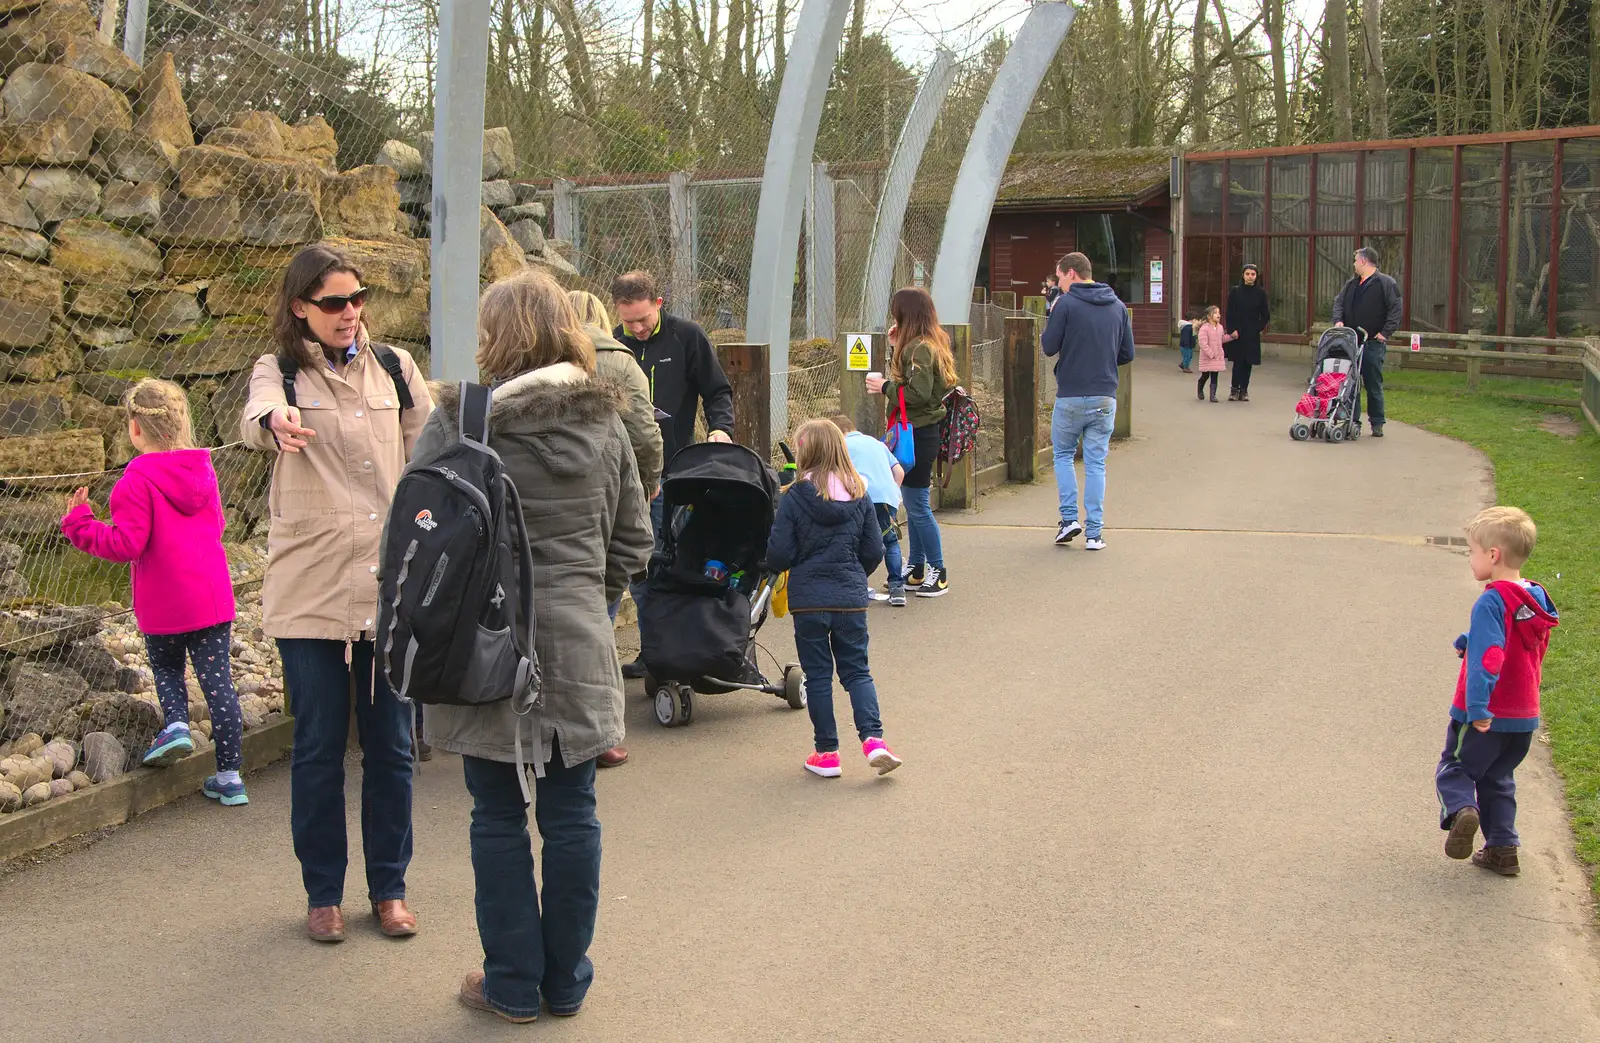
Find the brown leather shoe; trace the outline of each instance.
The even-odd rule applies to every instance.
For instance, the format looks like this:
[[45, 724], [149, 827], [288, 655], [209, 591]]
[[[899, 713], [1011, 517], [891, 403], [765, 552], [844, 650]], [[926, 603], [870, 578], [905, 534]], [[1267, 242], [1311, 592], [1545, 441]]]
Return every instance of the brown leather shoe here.
[[463, 980], [458, 993], [459, 998], [464, 1005], [476, 1010], [492, 1013], [510, 1022], [519, 1024], [535, 1022], [537, 1015], [517, 1016], [509, 1014], [490, 1005], [483, 994], [484, 972], [479, 969], [467, 974]]
[[381, 932], [390, 937], [408, 937], [417, 934], [417, 919], [407, 908], [403, 900], [395, 899], [372, 903], [372, 912], [379, 922]]
[[308, 936], [313, 940], [326, 943], [337, 943], [345, 940], [345, 929], [341, 908], [337, 906], [309, 907], [306, 927]]
[[600, 754], [598, 758], [598, 766], [603, 768], [620, 766], [626, 763], [629, 757], [628, 749], [622, 746], [617, 746]]
[[1473, 855], [1471, 860], [1474, 864], [1503, 876], [1517, 876], [1520, 872], [1517, 846], [1485, 846]]

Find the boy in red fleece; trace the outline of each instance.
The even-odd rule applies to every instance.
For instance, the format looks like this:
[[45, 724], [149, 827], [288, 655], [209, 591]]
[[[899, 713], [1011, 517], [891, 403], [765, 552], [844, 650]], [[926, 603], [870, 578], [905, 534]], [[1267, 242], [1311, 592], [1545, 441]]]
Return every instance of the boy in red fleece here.
[[[1531, 518], [1519, 508], [1499, 506], [1483, 510], [1466, 528], [1473, 578], [1488, 585], [1473, 607], [1469, 629], [1454, 644], [1463, 661], [1452, 708], [1445, 747], [1435, 774], [1443, 829], [1448, 831], [1444, 853], [1509, 877], [1519, 874], [1514, 771], [1526, 756], [1539, 723], [1541, 667], [1551, 631], [1558, 623], [1556, 610], [1545, 588], [1521, 577], [1520, 570], [1534, 548], [1537, 530]], [[1485, 846], [1474, 854], [1472, 849], [1481, 824]]]

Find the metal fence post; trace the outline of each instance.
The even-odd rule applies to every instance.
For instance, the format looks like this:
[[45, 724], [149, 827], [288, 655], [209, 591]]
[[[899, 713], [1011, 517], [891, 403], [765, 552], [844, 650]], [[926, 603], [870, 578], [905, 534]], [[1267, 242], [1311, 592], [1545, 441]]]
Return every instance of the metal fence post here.
[[445, 381], [474, 380], [478, 377], [476, 359], [481, 235], [480, 230], [483, 138], [490, 11], [490, 0], [441, 0], [438, 55], [435, 67], [435, 121], [430, 302], [431, 351], [436, 375]]
[[693, 320], [697, 313], [694, 259], [695, 214], [689, 172], [679, 171], [669, 175], [668, 184], [670, 222], [670, 249], [669, 312], [682, 318]]
[[124, 22], [124, 41], [123, 50], [126, 55], [142, 65], [144, 60], [148, 11], [148, 0], [128, 0]]
[[1041, 82], [1073, 20], [1076, 10], [1066, 3], [1050, 2], [1033, 7], [1016, 35], [991, 88], [977, 122], [952, 191], [934, 271], [931, 293], [942, 321], [959, 324], [967, 322], [973, 300], [974, 281], [992, 209], [1015, 139]]
[[558, 177], [554, 182], [554, 192], [552, 221], [555, 238], [568, 242], [572, 246], [570, 262], [581, 275], [583, 269], [579, 239], [581, 232], [579, 225], [579, 208], [576, 183]]
[[813, 163], [806, 219], [806, 290], [808, 335], [813, 338], [833, 339], [837, 331], [837, 228], [833, 180], [826, 162]]
[[771, 383], [771, 420], [780, 429], [787, 429], [787, 390], [795, 271], [807, 179], [827, 91], [846, 18], [853, 7], [851, 0], [806, 0], [800, 10], [772, 121], [753, 238], [746, 321], [748, 339], [769, 344], [773, 371]]

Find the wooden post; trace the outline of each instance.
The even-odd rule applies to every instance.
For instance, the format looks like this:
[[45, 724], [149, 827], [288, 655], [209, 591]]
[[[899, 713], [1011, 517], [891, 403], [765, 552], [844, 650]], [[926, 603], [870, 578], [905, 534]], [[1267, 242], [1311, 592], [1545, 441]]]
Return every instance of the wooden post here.
[[1043, 317], [1047, 315], [1047, 302], [1043, 296], [1029, 296], [1022, 299], [1022, 310], [1028, 314]]
[[1131, 437], [1133, 408], [1133, 369], [1131, 363], [1119, 367], [1119, 383], [1116, 397], [1117, 409], [1114, 421], [1113, 439], [1123, 439]]
[[1481, 332], [1476, 329], [1469, 329], [1468, 336], [1463, 345], [1466, 351], [1470, 353], [1467, 357], [1466, 365], [1467, 381], [1467, 390], [1472, 391], [1478, 390], [1481, 373], [1481, 360], [1477, 357], [1480, 342], [1478, 338]]
[[981, 305], [987, 303], [988, 299], [987, 289], [983, 287], [974, 287], [971, 300], [973, 304], [977, 304]]
[[1039, 399], [1036, 379], [1039, 369], [1035, 360], [1040, 354], [1035, 318], [1029, 317], [1007, 317], [1004, 322], [1003, 382], [1005, 410], [1004, 435], [1004, 454], [1007, 466], [1007, 480], [1014, 482], [1032, 482], [1037, 474], [1038, 409]]
[[992, 294], [994, 306], [1007, 311], [1013, 311], [1017, 310], [1017, 294], [1013, 291], [997, 291]]
[[729, 343], [716, 348], [719, 361], [732, 386], [735, 421], [734, 440], [758, 453], [763, 460], [770, 460], [772, 455], [769, 344]]
[[[939, 509], [965, 509], [976, 505], [975, 453], [967, 456], [953, 466], [953, 473], [947, 472], [949, 480], [939, 493]], [[973, 386], [970, 324], [956, 324], [946, 323], [943, 327], [950, 336], [957, 372], [957, 383], [970, 392]], [[936, 467], [936, 485], [938, 484]]]
[[[882, 395], [867, 394], [865, 387], [865, 378], [868, 371], [853, 371], [848, 368], [848, 333], [840, 333], [836, 340], [840, 359], [840, 392], [841, 412], [852, 419], [858, 430], [876, 437], [885, 433], [886, 401]], [[869, 370], [883, 374], [887, 371], [887, 343], [885, 333], [870, 333], [870, 357]]]

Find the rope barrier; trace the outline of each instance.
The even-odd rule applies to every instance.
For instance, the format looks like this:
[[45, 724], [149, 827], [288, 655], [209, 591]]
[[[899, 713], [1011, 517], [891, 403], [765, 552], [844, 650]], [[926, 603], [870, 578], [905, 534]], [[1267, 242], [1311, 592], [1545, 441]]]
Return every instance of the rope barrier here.
[[[125, 464], [117, 467], [95, 471], [89, 471], [42, 475], [22, 475], [0, 476], [0, 483], [46, 480], [58, 480], [68, 478], [90, 477], [120, 472], [126, 468]], [[211, 448], [214, 453], [244, 446], [243, 440]]]

